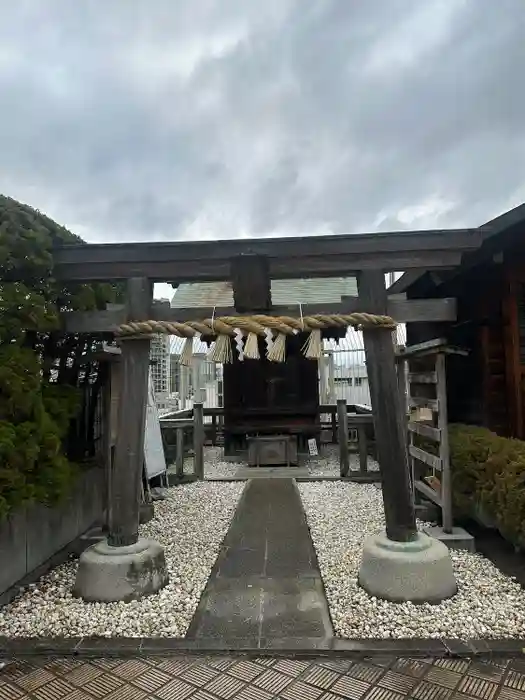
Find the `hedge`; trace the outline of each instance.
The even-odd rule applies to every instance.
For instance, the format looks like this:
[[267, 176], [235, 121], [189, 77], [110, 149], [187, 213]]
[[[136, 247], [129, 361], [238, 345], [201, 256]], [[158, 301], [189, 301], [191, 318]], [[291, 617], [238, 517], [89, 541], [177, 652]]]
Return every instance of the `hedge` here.
[[68, 494], [79, 470], [69, 459], [64, 445], [71, 425], [79, 409], [79, 385], [88, 375], [81, 358], [101, 341], [101, 337], [93, 335], [64, 335], [60, 330], [59, 313], [64, 311], [101, 309], [118, 298], [118, 289], [111, 285], [64, 284], [54, 278], [53, 248], [58, 245], [83, 243], [79, 238], [38, 211], [0, 194], [0, 519], [21, 504], [34, 501], [50, 504]]
[[456, 516], [473, 515], [481, 508], [494, 522], [502, 535], [518, 548], [525, 548], [525, 442], [515, 439], [503, 438], [485, 428], [457, 424], [449, 426], [449, 431], [453, 502]]

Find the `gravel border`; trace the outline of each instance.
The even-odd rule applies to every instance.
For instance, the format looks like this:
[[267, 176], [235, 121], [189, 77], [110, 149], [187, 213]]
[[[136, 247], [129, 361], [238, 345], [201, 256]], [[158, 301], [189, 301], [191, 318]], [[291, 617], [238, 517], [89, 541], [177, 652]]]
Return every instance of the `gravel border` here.
[[[240, 470], [249, 467], [245, 461], [229, 461], [224, 459], [222, 446], [207, 446], [204, 450], [204, 471], [206, 480], [236, 478]], [[308, 477], [320, 477], [339, 478], [340, 474], [338, 445], [326, 444], [322, 446], [320, 456], [308, 458], [305, 462], [300, 464], [299, 470], [308, 469]], [[360, 472], [359, 454], [351, 453], [349, 457], [350, 471]], [[185, 460], [184, 473], [190, 476], [193, 472], [193, 457], [189, 457]], [[379, 472], [379, 466], [377, 461], [369, 457], [368, 462], [368, 471], [373, 472]], [[290, 477], [294, 477], [294, 468], [291, 468]]]
[[439, 638], [462, 639], [477, 638], [496, 639], [525, 637], [525, 592], [516, 580], [503, 574], [487, 559], [479, 554], [450, 551], [459, 588], [456, 597], [436, 605], [386, 602], [370, 596], [356, 584], [364, 537], [384, 530], [384, 518], [381, 491], [377, 486], [344, 482], [298, 483], [298, 485], [319, 562], [336, 636], [344, 638]]
[[155, 518], [140, 528], [140, 536], [155, 539], [163, 545], [170, 576], [170, 584], [159, 593], [141, 600], [129, 603], [86, 603], [73, 597], [70, 592], [75, 579], [77, 561], [71, 561], [56, 568], [34, 584], [11, 603], [0, 610], [0, 634], [9, 637], [74, 637], [93, 636], [116, 637], [181, 637], [185, 635], [195, 612], [244, 487], [243, 483], [212, 483], [199, 482], [167, 489], [167, 500], [155, 502]]

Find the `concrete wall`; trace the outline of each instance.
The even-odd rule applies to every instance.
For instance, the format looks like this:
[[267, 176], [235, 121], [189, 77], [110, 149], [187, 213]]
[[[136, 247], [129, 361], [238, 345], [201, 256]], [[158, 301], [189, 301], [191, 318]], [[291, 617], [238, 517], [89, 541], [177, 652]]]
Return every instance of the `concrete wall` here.
[[104, 474], [102, 469], [94, 468], [81, 474], [70, 497], [55, 508], [50, 508], [37, 504], [26, 506], [13, 513], [6, 520], [0, 520], [0, 595], [9, 589], [76, 539], [94, 524], [102, 520], [104, 504]]

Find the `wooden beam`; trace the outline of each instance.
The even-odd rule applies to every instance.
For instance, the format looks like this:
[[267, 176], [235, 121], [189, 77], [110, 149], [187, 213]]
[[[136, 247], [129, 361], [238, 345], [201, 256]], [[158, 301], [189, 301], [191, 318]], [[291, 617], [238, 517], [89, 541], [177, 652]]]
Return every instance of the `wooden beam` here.
[[348, 405], [347, 407], [347, 423], [349, 428], [357, 427], [363, 425], [369, 425], [373, 424], [373, 414], [363, 415], [359, 415], [348, 413]]
[[[361, 270], [373, 270], [378, 266], [395, 269], [400, 268], [410, 269], [414, 264], [435, 268], [455, 269], [461, 263], [462, 253], [454, 251], [425, 251], [418, 254], [412, 253], [387, 253], [379, 255], [343, 255], [329, 258], [313, 257], [293, 261], [293, 258], [270, 261], [270, 272], [272, 279], [295, 279], [332, 277], [341, 277], [351, 274], [356, 274]], [[165, 282], [172, 283], [174, 279], [180, 283], [228, 281], [230, 276], [229, 261], [225, 260], [212, 263], [203, 261], [185, 264], [178, 262], [169, 263], [165, 261], [150, 263], [144, 263], [131, 269], [154, 275], [154, 282]], [[73, 281], [85, 283], [100, 282], [128, 279], [130, 274], [128, 264], [115, 262], [110, 264], [99, 264], [62, 268], [59, 279], [65, 281]]]
[[410, 384], [422, 384], [429, 385], [427, 384], [435, 385], [437, 382], [437, 376], [436, 372], [416, 372], [414, 373], [409, 373], [408, 377]]
[[[122, 382], [120, 396], [118, 418], [118, 428], [111, 488], [112, 499], [111, 518], [109, 524], [108, 545], [116, 547], [127, 546], [136, 543], [138, 539], [140, 496], [144, 457], [144, 440], [149, 368], [150, 338], [140, 337], [123, 341], [121, 359]], [[127, 314], [130, 319], [147, 319], [152, 299], [152, 286], [146, 278], [134, 278], [127, 281]]]
[[[397, 378], [394, 349], [391, 330], [383, 329], [365, 329], [363, 333], [374, 422], [377, 454], [383, 485], [382, 491], [384, 505], [387, 535], [389, 539], [402, 542], [412, 541], [417, 535], [416, 523], [405, 434], [405, 416], [401, 408]], [[373, 312], [381, 314], [387, 312], [387, 297], [384, 272], [376, 270], [362, 273], [358, 278], [359, 294]]]
[[408, 444], [407, 440], [408, 436], [407, 429], [408, 403], [407, 378], [407, 371], [406, 363], [402, 362], [396, 362], [396, 369], [398, 392], [400, 407], [402, 413], [405, 444]]
[[347, 405], [345, 399], [337, 399], [337, 417], [340, 464], [340, 477], [348, 477], [350, 464], [349, 459], [348, 432], [348, 422]]
[[204, 480], [204, 442], [205, 436], [204, 432], [203, 411], [203, 403], [195, 403], [193, 408], [194, 416], [194, 426], [193, 430], [194, 448], [194, 475], [200, 480]]
[[358, 437], [358, 448], [359, 454], [360, 474], [368, 474], [368, 454], [367, 437], [366, 432], [363, 425], [359, 425], [357, 429]]
[[231, 259], [231, 279], [235, 308], [238, 313], [264, 313], [270, 310], [272, 305], [271, 288], [271, 279], [269, 273], [269, 266], [267, 257], [257, 255], [241, 255]]
[[442, 501], [439, 493], [427, 484], [421, 480], [417, 480], [414, 485], [417, 490], [426, 498], [434, 503], [440, 507], [442, 507]]
[[176, 471], [177, 477], [181, 480], [183, 479], [184, 475], [184, 428], [180, 427], [176, 427]]
[[415, 421], [417, 422], [409, 422], [408, 427], [409, 431], [427, 439], [437, 442], [441, 441], [441, 433], [440, 429], [430, 426], [425, 423]]
[[124, 304], [119, 309], [79, 312], [64, 312], [60, 317], [63, 332], [76, 334], [79, 333], [111, 333], [114, 328], [127, 320], [127, 314]]
[[162, 417], [159, 422], [160, 422], [161, 429], [167, 429], [192, 428], [194, 424], [194, 420], [193, 417], [185, 418], [166, 418]]
[[[272, 279], [284, 279], [340, 277], [357, 273], [361, 270], [372, 270], [379, 266], [386, 270], [407, 269], [414, 267], [441, 268], [454, 268], [460, 264], [463, 252], [444, 250], [405, 253], [387, 253], [359, 255], [355, 254], [325, 257], [321, 255], [302, 258], [287, 257], [280, 259], [270, 260], [270, 272]], [[116, 260], [111, 262], [74, 263], [65, 262], [55, 267], [57, 278], [63, 281], [71, 281], [87, 283], [96, 282], [111, 282], [130, 278], [133, 273], [147, 274], [155, 282], [170, 282], [176, 279], [178, 283], [225, 281], [230, 279], [230, 259], [211, 261], [205, 259], [186, 263], [176, 260], [172, 262], [164, 259], [150, 262], [144, 261], [131, 264]]]
[[[388, 300], [387, 312], [400, 323], [411, 322], [448, 322], [456, 320], [456, 299], [445, 299], [413, 300]], [[61, 317], [63, 331], [69, 333], [111, 333], [115, 327], [126, 321], [126, 308], [122, 306], [108, 310], [91, 312], [65, 312]], [[220, 307], [215, 309], [211, 307], [174, 308], [164, 303], [153, 303], [148, 318], [153, 320], [174, 321], [179, 322], [213, 317], [211, 316], [239, 315], [233, 307]], [[344, 314], [369, 310], [359, 297], [343, 297], [340, 304], [309, 304], [302, 307], [303, 315], [339, 313]], [[297, 316], [298, 305], [280, 305], [274, 307], [267, 315]]]
[[452, 500], [452, 478], [450, 466], [450, 453], [448, 429], [448, 415], [446, 381], [446, 358], [443, 353], [439, 353], [436, 359], [436, 371], [438, 379], [437, 386], [437, 398], [440, 409], [438, 415], [438, 426], [441, 432], [440, 449], [440, 461], [442, 466], [441, 481], [442, 515], [442, 525], [445, 533], [452, 533], [453, 529]]
[[111, 494], [112, 464], [111, 413], [111, 406], [112, 402], [111, 391], [111, 375], [113, 371], [113, 366], [109, 363], [103, 363], [99, 369], [103, 377], [102, 386], [102, 448], [104, 472], [104, 496], [105, 514], [104, 526], [107, 533], [108, 531], [108, 525], [111, 520], [112, 502]]
[[436, 399], [432, 399], [424, 397], [409, 397], [409, 404], [410, 408], [427, 408], [436, 413], [439, 409], [439, 401]]
[[[457, 308], [456, 299], [451, 298], [433, 299], [411, 300], [389, 299], [387, 306], [387, 313], [400, 323], [417, 322], [451, 322], [457, 320]], [[330, 303], [308, 304], [302, 306], [303, 315], [328, 314], [336, 313], [347, 314], [359, 311], [370, 311], [366, 307], [366, 303], [357, 296], [343, 296], [340, 303]], [[171, 308], [168, 304], [154, 306], [152, 310], [152, 317], [156, 320], [171, 320], [184, 321], [211, 317], [214, 311], [214, 307]], [[298, 304], [292, 305], [275, 305], [267, 315], [283, 315], [296, 316], [298, 312]], [[238, 315], [234, 307], [219, 307], [215, 309], [215, 316], [226, 315]]]
[[455, 298], [445, 298], [441, 299], [419, 299], [409, 300], [389, 299], [387, 302], [387, 313], [400, 323], [429, 322], [451, 322], [457, 320], [457, 303]]
[[442, 462], [440, 458], [410, 444], [409, 448], [409, 452], [411, 456], [438, 471], [441, 471], [442, 467]]
[[477, 229], [443, 230], [277, 238], [241, 239], [235, 240], [165, 243], [92, 244], [57, 247], [53, 252], [55, 274], [60, 280], [83, 281], [113, 281], [138, 276], [144, 276], [159, 282], [173, 280], [179, 282], [226, 280], [230, 278], [230, 261], [233, 257], [245, 254], [262, 255], [268, 258], [271, 278], [298, 278], [312, 276], [347, 276], [350, 271], [381, 268], [387, 271], [452, 267], [460, 263], [462, 254], [481, 246], [482, 239]]
[[454, 354], [468, 356], [468, 351], [460, 348], [456, 348], [448, 345], [447, 340], [443, 338], [438, 338], [403, 348], [397, 354], [398, 359], [421, 357], [428, 355], [433, 355], [439, 352], [447, 354]]

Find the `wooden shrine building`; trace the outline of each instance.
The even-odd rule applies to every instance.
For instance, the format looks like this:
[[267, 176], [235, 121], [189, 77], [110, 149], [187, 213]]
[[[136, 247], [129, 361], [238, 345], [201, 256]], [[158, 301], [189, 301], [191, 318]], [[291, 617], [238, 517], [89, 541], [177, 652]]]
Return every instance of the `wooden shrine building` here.
[[457, 319], [444, 323], [407, 323], [407, 342], [413, 344], [444, 336], [449, 344], [468, 350], [468, 356], [451, 356], [447, 362], [447, 397], [449, 421], [484, 426], [502, 435], [525, 439], [525, 203], [478, 228], [482, 243], [480, 248], [464, 255], [459, 265], [450, 270], [421, 270], [407, 272], [389, 289], [389, 293], [406, 295], [407, 300], [426, 300], [455, 297], [457, 302]]
[[[286, 344], [285, 362], [272, 362], [267, 359], [265, 338], [259, 338], [259, 361], [240, 359], [232, 339], [233, 362], [225, 364], [223, 368], [224, 415], [224, 451], [226, 456], [233, 456], [246, 451], [248, 436], [278, 434], [291, 436], [300, 452], [306, 451], [308, 438], [318, 439], [320, 430], [318, 365], [304, 356], [302, 349], [307, 340], [308, 332], [289, 337]], [[267, 275], [264, 259], [242, 259], [249, 274], [246, 285], [242, 285], [240, 270], [235, 281], [183, 284], [176, 290], [171, 306], [175, 308], [192, 308], [196, 314], [200, 308], [213, 307], [217, 309], [233, 307], [239, 312], [266, 313], [283, 306], [294, 308], [297, 317], [312, 304], [321, 303], [339, 308], [344, 297], [357, 297], [357, 283], [355, 277], [337, 278], [285, 280], [270, 280]], [[345, 336], [346, 329], [331, 328], [323, 331], [323, 337], [337, 339]], [[260, 280], [261, 297], [255, 298], [256, 268], [261, 269]]]

